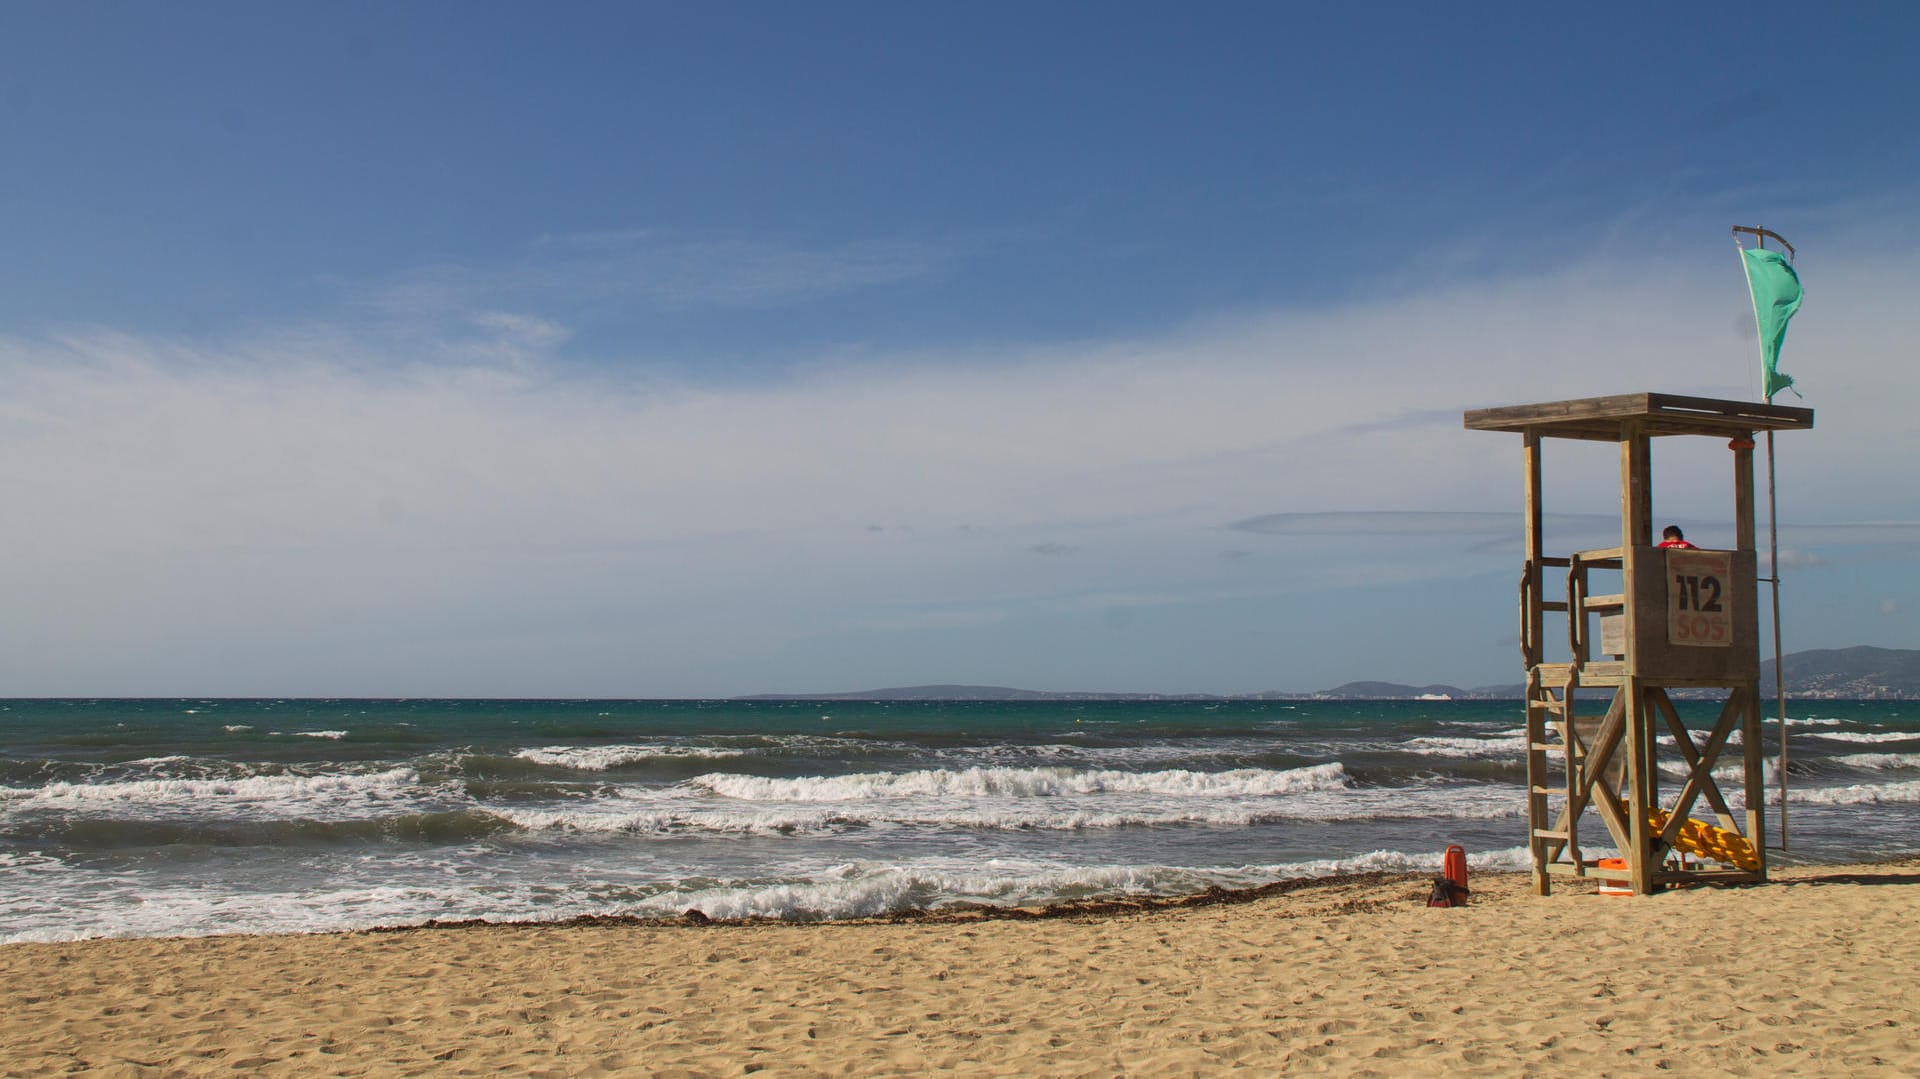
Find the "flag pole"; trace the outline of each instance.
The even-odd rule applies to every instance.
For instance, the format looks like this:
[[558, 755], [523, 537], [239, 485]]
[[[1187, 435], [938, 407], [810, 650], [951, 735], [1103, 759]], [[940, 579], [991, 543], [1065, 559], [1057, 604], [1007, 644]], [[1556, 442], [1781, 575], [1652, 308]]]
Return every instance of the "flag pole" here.
[[[1774, 431], [1766, 430], [1768, 489], [1769, 551], [1769, 582], [1771, 591], [1775, 668], [1775, 683], [1779, 730], [1779, 747], [1778, 782], [1780, 794], [1779, 850], [1788, 850], [1788, 802], [1787, 798], [1788, 742], [1787, 733], [1788, 723], [1784, 676], [1780, 606], [1780, 569], [1778, 560], [1776, 482], [1774, 451]], [[1754, 235], [1757, 248], [1764, 249], [1766, 237], [1772, 236], [1787, 250], [1790, 262], [1795, 252], [1792, 246], [1776, 233], [1761, 227], [1733, 226], [1734, 234], [1747, 233]], [[1764, 400], [1770, 404], [1772, 395], [1768, 391], [1764, 365], [1761, 374], [1761, 392]], [[1750, 293], [1751, 277], [1748, 271]]]
[[1770, 553], [1769, 574], [1771, 589], [1775, 668], [1776, 698], [1778, 713], [1780, 746], [1779, 751], [1778, 782], [1780, 793], [1780, 808], [1779, 849], [1788, 850], [1788, 812], [1787, 789], [1788, 747], [1787, 731], [1788, 723], [1783, 664], [1780, 604], [1780, 584], [1778, 556], [1774, 446], [1774, 431], [1770, 429], [1766, 433], [1768, 468], [1769, 536]]

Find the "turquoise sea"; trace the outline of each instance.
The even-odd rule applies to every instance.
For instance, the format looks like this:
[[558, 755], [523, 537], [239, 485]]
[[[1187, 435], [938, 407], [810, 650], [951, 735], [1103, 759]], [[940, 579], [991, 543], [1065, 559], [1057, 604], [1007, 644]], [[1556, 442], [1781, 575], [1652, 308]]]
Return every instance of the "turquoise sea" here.
[[[1090, 896], [1172, 894], [1340, 871], [1435, 868], [1447, 843], [1463, 844], [1479, 869], [1525, 866], [1519, 702], [923, 702], [330, 700], [0, 700], [0, 942], [235, 932], [301, 932], [456, 919], [552, 919], [587, 914], [833, 919], [969, 902], [1016, 905]], [[1796, 702], [1792, 708], [1788, 862], [1881, 858], [1920, 847], [1920, 703]], [[1686, 721], [1705, 725], [1714, 709], [1681, 702]]]

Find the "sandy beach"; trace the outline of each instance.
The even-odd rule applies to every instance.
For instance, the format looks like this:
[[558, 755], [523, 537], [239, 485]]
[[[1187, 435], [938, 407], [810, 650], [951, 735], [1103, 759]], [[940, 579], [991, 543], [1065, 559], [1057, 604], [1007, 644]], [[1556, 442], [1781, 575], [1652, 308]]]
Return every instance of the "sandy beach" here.
[[1471, 907], [1426, 910], [1420, 877], [1357, 878], [1311, 884], [1251, 899], [1054, 916], [828, 924], [491, 926], [314, 935], [18, 944], [0, 948], [0, 1064], [7, 1074], [739, 1075], [773, 1074], [1177, 1075], [1243, 1069], [1391, 1076], [1433, 1068], [1495, 1074], [1913, 1074], [1920, 1069], [1920, 1033], [1909, 992], [1920, 957], [1920, 857], [1889, 864], [1788, 868], [1765, 888], [1687, 890], [1639, 900], [1568, 891], [1538, 900], [1519, 874], [1479, 875]]

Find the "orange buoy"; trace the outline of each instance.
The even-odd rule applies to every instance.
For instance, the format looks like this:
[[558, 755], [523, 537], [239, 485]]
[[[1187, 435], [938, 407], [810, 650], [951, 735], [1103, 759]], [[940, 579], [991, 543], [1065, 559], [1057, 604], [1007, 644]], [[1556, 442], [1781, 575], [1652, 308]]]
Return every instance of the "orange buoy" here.
[[1466, 855], [1463, 848], [1458, 845], [1451, 845], [1446, 848], [1443, 859], [1443, 875], [1463, 892], [1467, 891], [1468, 875]]
[[[1631, 884], [1627, 881], [1602, 878], [1599, 884], [1599, 894], [1610, 896], [1629, 896], [1633, 894]], [[1603, 869], [1626, 871], [1630, 868], [1625, 858], [1603, 858], [1598, 861], [1598, 867]]]

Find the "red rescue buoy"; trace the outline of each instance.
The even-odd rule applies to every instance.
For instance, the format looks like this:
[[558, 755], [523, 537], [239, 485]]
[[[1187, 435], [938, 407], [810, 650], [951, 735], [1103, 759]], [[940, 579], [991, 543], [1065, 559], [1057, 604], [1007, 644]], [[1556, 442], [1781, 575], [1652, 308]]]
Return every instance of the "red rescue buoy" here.
[[1443, 856], [1443, 875], [1435, 879], [1433, 889], [1427, 901], [1429, 907], [1453, 907], [1466, 905], [1468, 897], [1466, 856], [1463, 848], [1457, 845], [1447, 847]]
[[1443, 863], [1443, 872], [1446, 878], [1463, 893], [1467, 891], [1468, 877], [1466, 854], [1460, 845], [1451, 845], [1446, 848]]

